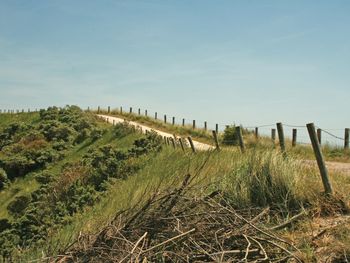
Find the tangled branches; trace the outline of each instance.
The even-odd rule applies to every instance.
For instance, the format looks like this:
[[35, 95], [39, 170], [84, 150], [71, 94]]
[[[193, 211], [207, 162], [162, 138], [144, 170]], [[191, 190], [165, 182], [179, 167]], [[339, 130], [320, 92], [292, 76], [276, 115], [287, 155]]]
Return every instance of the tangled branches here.
[[188, 175], [179, 188], [169, 193], [156, 195], [151, 198], [136, 212], [126, 211], [118, 215], [113, 222], [97, 235], [80, 237], [74, 247], [63, 256], [56, 258], [56, 262], [253, 262], [285, 262], [289, 260], [296, 262], [302, 262], [296, 255], [297, 250], [293, 245], [282, 239], [263, 227], [269, 217], [269, 209], [256, 209], [236, 210], [226, 202], [219, 192], [214, 192], [208, 196], [202, 197], [191, 196], [187, 190], [190, 176]]

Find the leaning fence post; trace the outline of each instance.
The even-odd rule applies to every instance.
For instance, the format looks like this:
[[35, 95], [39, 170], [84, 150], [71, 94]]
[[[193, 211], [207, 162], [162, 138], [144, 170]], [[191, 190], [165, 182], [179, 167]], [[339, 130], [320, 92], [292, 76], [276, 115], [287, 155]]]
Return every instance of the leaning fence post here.
[[297, 129], [294, 128], [292, 131], [292, 147], [295, 147], [297, 142]]
[[317, 130], [317, 135], [318, 141], [321, 146], [322, 143], [322, 131], [319, 127]]
[[171, 141], [174, 149], [176, 149], [176, 146], [174, 138], [170, 138]]
[[245, 147], [243, 138], [242, 133], [241, 127], [239, 126], [237, 126], [236, 129], [236, 134], [239, 140], [239, 143], [242, 154], [243, 153], [245, 152]]
[[188, 140], [189, 142], [193, 153], [197, 152], [196, 151], [195, 146], [194, 148], [194, 144], [191, 137], [189, 135]]
[[349, 149], [349, 137], [350, 129], [348, 128], [345, 129], [344, 144], [344, 149]]
[[185, 151], [184, 145], [181, 137], [179, 139], [180, 145], [183, 151]]
[[317, 135], [315, 131], [315, 127], [313, 123], [306, 124], [310, 138], [314, 152], [320, 172], [324, 188], [326, 194], [330, 194], [330, 196], [333, 192], [332, 186], [328, 176], [328, 172], [325, 163], [322, 153], [319, 141], [318, 140]]
[[282, 123], [277, 123], [277, 129], [279, 138], [279, 142], [281, 150], [284, 156], [286, 156], [285, 140], [284, 135], [283, 127]]
[[215, 146], [216, 144], [216, 148], [219, 152], [220, 149], [218, 139], [217, 134], [215, 130], [212, 131], [212, 133], [214, 138]]

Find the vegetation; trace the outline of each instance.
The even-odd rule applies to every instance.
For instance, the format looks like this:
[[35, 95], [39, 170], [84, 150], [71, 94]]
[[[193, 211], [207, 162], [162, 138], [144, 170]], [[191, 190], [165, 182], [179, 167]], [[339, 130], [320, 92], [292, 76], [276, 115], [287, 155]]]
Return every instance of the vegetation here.
[[[3, 185], [0, 191], [0, 246], [3, 260], [24, 261], [36, 260], [41, 261], [81, 262], [92, 261], [115, 262], [125, 260], [161, 262], [190, 260], [223, 260], [230, 261], [264, 259], [266, 253], [270, 260], [289, 260], [310, 262], [321, 261], [340, 262], [349, 257], [349, 223], [344, 215], [348, 212], [350, 185], [349, 175], [330, 173], [336, 193], [333, 197], [324, 196], [318, 172], [313, 167], [302, 165], [299, 158], [306, 153], [290, 154], [286, 160], [269, 140], [261, 139], [258, 143], [252, 134], [245, 133], [247, 151], [243, 154], [235, 147], [225, 147], [220, 151], [190, 153], [189, 148], [184, 152], [162, 144], [156, 134], [141, 135], [135, 128], [122, 124], [112, 127], [97, 120], [91, 113], [84, 113], [73, 106], [58, 110], [64, 110], [66, 116], [50, 112], [51, 108], [26, 121], [7, 142], [1, 151], [0, 156], [6, 161], [8, 157], [3, 150], [9, 151], [18, 159], [23, 156], [36, 164], [22, 169], [12, 170], [1, 161], [0, 179]], [[73, 115], [86, 120], [87, 124], [76, 129]], [[232, 138], [232, 126], [223, 137]], [[32, 143], [41, 147], [26, 147], [26, 140]], [[25, 139], [36, 130], [33, 140]], [[46, 150], [52, 153], [52, 158], [47, 158]], [[12, 124], [8, 122], [4, 127], [3, 132]], [[53, 127], [44, 124], [52, 121]], [[62, 119], [71, 121], [68, 125]], [[84, 135], [79, 133], [86, 128]]]

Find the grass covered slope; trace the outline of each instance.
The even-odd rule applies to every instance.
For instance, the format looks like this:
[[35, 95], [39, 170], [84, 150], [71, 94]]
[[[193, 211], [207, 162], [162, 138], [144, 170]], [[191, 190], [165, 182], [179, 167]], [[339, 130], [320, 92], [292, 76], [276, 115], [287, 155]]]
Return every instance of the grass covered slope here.
[[[146, 136], [138, 133], [131, 127], [124, 125], [112, 127], [100, 122], [94, 115], [86, 114], [76, 107], [72, 106], [63, 108], [51, 108], [44, 110], [30, 118], [24, 118], [24, 122], [20, 122], [15, 117], [15, 122], [4, 125], [0, 135], [1, 150], [0, 155], [1, 180], [0, 201], [1, 207], [0, 230], [0, 252], [3, 260], [9, 260], [22, 251], [29, 250], [39, 244], [46, 243], [48, 236], [63, 227], [70, 224], [74, 215], [90, 206], [97, 204], [110, 184], [115, 180], [123, 180], [137, 171], [142, 165], [143, 156], [150, 152], [159, 150], [158, 138], [153, 134]], [[9, 116], [5, 116], [6, 122]]]
[[314, 262], [319, 261], [340, 262], [349, 256], [350, 228], [346, 213], [350, 189], [350, 178], [342, 174], [330, 174], [337, 194], [332, 198], [324, 196], [318, 172], [311, 167], [305, 167], [292, 154], [286, 159], [274, 148], [249, 147], [244, 155], [236, 148], [223, 149], [219, 152], [198, 152], [194, 155], [188, 148], [185, 152], [165, 145], [153, 134], [143, 135], [127, 125], [109, 126], [96, 120], [93, 116], [79, 111], [82, 117], [90, 118], [95, 128], [102, 131], [100, 138], [93, 139], [90, 131], [85, 140], [77, 143], [74, 136], [66, 144], [71, 146], [61, 152], [65, 156], [60, 160], [49, 162], [22, 176], [9, 179], [0, 194], [5, 193], [10, 203], [23, 194], [22, 190], [14, 196], [8, 195], [10, 189], [22, 182], [22, 186], [36, 184], [35, 189], [28, 190], [29, 201], [15, 217], [9, 210], [3, 217], [5, 227], [0, 232], [0, 243], [3, 260], [49, 262], [53, 261], [68, 262], [141, 262], [146, 260], [152, 262], [234, 261], [277, 260], [296, 262]]

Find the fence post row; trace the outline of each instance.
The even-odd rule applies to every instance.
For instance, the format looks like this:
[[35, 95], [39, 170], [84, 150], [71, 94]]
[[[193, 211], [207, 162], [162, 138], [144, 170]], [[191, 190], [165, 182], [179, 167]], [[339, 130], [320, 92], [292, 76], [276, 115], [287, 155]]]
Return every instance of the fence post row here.
[[330, 194], [330, 196], [333, 192], [332, 186], [328, 176], [328, 172], [325, 163], [321, 150], [320, 144], [317, 135], [315, 131], [315, 127], [313, 123], [310, 123], [306, 125], [312, 145], [317, 162], [320, 172], [324, 188], [326, 194]]
[[275, 143], [276, 137], [276, 129], [272, 128], [271, 131], [271, 138], [273, 142], [274, 143]]
[[295, 147], [297, 142], [297, 129], [293, 129], [292, 132], [292, 147]]
[[282, 123], [277, 123], [276, 126], [277, 124], [277, 128], [279, 139], [280, 147], [282, 152], [285, 157], [286, 155], [285, 141], [283, 127]]
[[218, 139], [217, 134], [215, 130], [212, 131], [212, 132], [214, 139], [217, 151], [218, 150], [219, 152], [220, 149]]
[[350, 129], [348, 128], [345, 129], [344, 142], [344, 149], [349, 149], [349, 139]]
[[188, 140], [189, 142], [193, 153], [197, 152], [196, 151], [195, 146], [194, 148], [194, 144], [191, 137], [189, 135]]
[[239, 126], [237, 126], [236, 129], [236, 134], [239, 140], [239, 143], [242, 154], [243, 153], [245, 152], [245, 147], [243, 138], [242, 133], [241, 127]]

